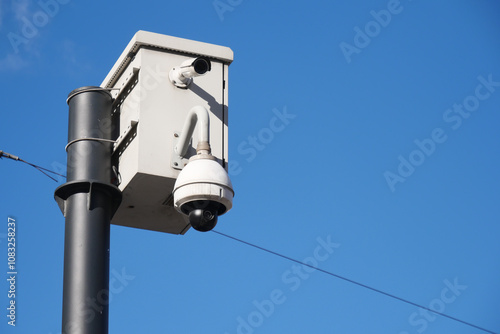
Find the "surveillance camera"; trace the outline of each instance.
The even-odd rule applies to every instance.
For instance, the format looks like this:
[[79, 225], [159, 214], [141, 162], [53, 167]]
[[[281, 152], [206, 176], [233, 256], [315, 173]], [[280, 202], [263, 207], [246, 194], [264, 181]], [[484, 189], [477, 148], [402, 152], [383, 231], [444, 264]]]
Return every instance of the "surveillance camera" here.
[[225, 210], [224, 206], [222, 204], [215, 201], [207, 200], [195, 200], [197, 201], [186, 202], [182, 207], [182, 212], [187, 215], [191, 226], [196, 230], [204, 232], [212, 230], [216, 225], [218, 220], [218, 216]]
[[180, 173], [175, 183], [173, 192], [174, 198], [174, 206], [178, 211], [187, 216], [192, 227], [196, 230], [205, 232], [214, 228], [220, 215], [224, 214], [232, 208], [232, 202], [234, 194], [232, 184], [226, 171], [215, 159], [211, 154], [198, 154], [190, 158], [188, 163]]
[[198, 76], [203, 75], [207, 72], [211, 70], [211, 64], [210, 60], [206, 57], [198, 57], [194, 59], [189, 59], [183, 62], [179, 67], [175, 67], [169, 72], [169, 76], [170, 80], [174, 85], [178, 87], [185, 88], [192, 82], [192, 78]]

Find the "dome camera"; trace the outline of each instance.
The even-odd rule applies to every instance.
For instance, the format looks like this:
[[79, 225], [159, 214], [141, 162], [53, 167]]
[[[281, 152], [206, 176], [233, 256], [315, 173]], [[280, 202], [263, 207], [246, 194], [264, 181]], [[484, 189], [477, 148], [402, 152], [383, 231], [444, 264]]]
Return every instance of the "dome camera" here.
[[232, 184], [226, 171], [215, 159], [211, 154], [204, 153], [193, 156], [188, 163], [180, 173], [173, 188], [174, 206], [178, 211], [187, 216], [192, 227], [196, 230], [205, 232], [213, 229], [217, 222], [218, 216], [222, 215], [231, 209], [234, 192]]

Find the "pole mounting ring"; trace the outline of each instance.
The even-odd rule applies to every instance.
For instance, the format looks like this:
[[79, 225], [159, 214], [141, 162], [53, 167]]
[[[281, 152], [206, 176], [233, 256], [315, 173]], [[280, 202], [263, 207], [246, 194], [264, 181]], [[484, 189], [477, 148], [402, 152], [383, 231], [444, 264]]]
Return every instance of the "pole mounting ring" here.
[[99, 138], [94, 138], [90, 137], [88, 138], [81, 138], [75, 139], [69, 142], [65, 147], [65, 151], [67, 152], [69, 147], [70, 146], [75, 143], [81, 141], [95, 141], [106, 142], [115, 144], [117, 142], [114, 140]]

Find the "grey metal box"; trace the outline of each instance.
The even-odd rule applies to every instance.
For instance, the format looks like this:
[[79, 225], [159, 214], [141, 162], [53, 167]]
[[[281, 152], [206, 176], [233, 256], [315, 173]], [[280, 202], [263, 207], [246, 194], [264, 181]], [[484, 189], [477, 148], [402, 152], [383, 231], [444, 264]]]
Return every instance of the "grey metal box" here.
[[[111, 221], [113, 224], [183, 235], [190, 228], [186, 218], [174, 209], [171, 195], [176, 178], [187, 159], [181, 160], [175, 158], [172, 153], [176, 139], [182, 128], [188, 112], [192, 107], [199, 105], [204, 107], [209, 111], [210, 123], [210, 139], [212, 153], [227, 171], [228, 151], [228, 108], [227, 103], [228, 67], [233, 59], [233, 53], [230, 48], [143, 31], [138, 31], [100, 86], [111, 89], [115, 101], [112, 123], [117, 139], [114, 149], [113, 157], [117, 163], [121, 182], [119, 186], [123, 193], [123, 202]], [[172, 68], [178, 66], [185, 60], [199, 56], [208, 57], [211, 61], [211, 71], [200, 77], [195, 77], [187, 89], [178, 88], [169, 81], [169, 73]], [[187, 158], [195, 153], [195, 149], [190, 147]], [[197, 143], [197, 130], [193, 137], [193, 142]]]

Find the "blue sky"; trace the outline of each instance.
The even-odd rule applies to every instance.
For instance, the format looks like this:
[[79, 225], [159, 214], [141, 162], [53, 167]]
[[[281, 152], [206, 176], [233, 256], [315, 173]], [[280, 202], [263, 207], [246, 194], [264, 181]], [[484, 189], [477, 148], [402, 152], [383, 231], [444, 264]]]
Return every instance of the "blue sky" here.
[[[232, 211], [220, 218], [216, 230], [411, 301], [499, 334], [500, 270], [500, 205], [500, 138], [498, 134], [500, 97], [500, 5], [495, 1], [442, 0], [295, 2], [229, 0], [160, 2], [156, 1], [85, 2], [72, 0], [16, 1], [0, 3], [0, 86], [2, 93], [0, 149], [42, 166], [64, 172], [67, 135], [67, 94], [77, 87], [100, 84], [136, 31], [144, 30], [226, 46], [234, 50], [234, 61], [229, 68], [229, 157], [239, 165], [231, 174], [236, 193]], [[438, 333], [475, 334], [481, 331], [264, 252], [212, 232], [200, 233], [193, 230], [179, 236], [113, 226], [111, 232], [111, 272], [110, 333], [381, 333], [388, 334]], [[7, 217], [15, 218], [17, 240], [16, 327], [7, 325], [8, 285], [4, 278], [0, 284], [0, 332], [56, 334], [61, 332], [64, 220], [52, 196], [58, 184], [25, 164], [5, 159], [0, 161], [2, 179], [0, 239], [2, 277], [7, 277]], [[282, 129], [265, 138], [276, 114], [284, 117]], [[245, 153], [253, 137], [259, 140], [253, 154]]]

